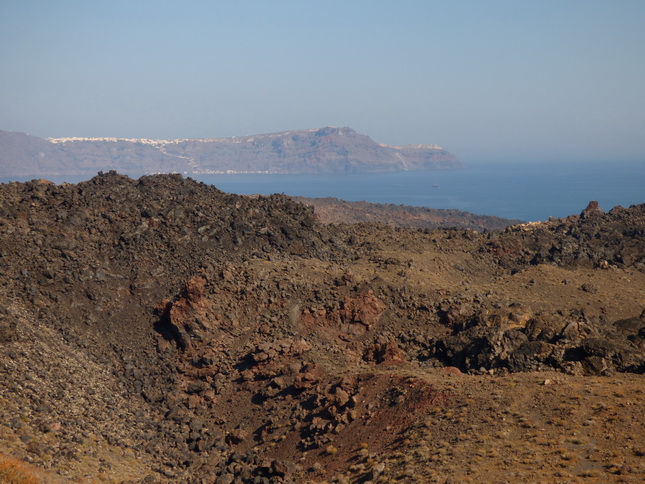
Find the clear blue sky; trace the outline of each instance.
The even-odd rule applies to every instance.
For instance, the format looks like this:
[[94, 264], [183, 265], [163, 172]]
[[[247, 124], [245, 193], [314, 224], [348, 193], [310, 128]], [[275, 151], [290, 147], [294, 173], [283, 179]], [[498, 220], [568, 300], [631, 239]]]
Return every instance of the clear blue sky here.
[[223, 137], [334, 125], [349, 126], [379, 142], [391, 144], [438, 143], [465, 161], [645, 160], [645, 0], [559, 0], [281, 1], [140, 1], [0, 0], [0, 129], [26, 132], [43, 137], [94, 136], [165, 138]]

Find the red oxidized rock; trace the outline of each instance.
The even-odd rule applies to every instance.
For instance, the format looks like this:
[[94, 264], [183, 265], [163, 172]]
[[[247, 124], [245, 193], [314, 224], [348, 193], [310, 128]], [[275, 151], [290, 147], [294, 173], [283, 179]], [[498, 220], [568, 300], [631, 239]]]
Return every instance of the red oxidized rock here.
[[168, 329], [168, 335], [177, 341], [178, 346], [184, 350], [191, 350], [194, 339], [204, 340], [211, 327], [209, 316], [209, 301], [204, 297], [205, 279], [201, 277], [193, 276], [187, 282], [178, 299], [174, 302], [164, 301], [155, 309], [155, 313], [159, 316]]
[[355, 297], [346, 299], [341, 312], [341, 319], [347, 323], [361, 323], [369, 329], [376, 324], [385, 308], [385, 306], [374, 294], [372, 290], [368, 290], [367, 292], [360, 294]]

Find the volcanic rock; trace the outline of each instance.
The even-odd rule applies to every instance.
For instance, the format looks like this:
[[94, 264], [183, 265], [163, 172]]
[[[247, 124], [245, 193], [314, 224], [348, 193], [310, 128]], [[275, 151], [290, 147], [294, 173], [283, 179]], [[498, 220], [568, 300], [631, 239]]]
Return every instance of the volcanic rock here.
[[361, 482], [372, 480], [468, 481], [563, 480], [591, 478], [610, 483], [618, 473], [638, 483], [644, 474], [637, 443], [645, 439], [641, 407], [645, 352], [645, 204], [478, 234], [471, 230], [411, 230], [366, 224], [337, 226], [321, 223], [313, 210], [285, 196], [249, 197], [230, 195], [178, 175], [147, 176], [136, 180], [109, 171], [75, 186], [31, 181], [0, 186], [0, 465], [40, 475], [52, 482], [106, 479], [118, 482], [302, 482], [313, 479]]

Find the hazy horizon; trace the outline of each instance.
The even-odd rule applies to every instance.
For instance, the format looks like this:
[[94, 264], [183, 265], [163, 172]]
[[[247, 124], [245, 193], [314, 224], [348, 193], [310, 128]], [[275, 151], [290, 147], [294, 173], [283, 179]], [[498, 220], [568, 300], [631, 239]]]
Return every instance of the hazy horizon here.
[[378, 142], [391, 145], [438, 143], [465, 163], [492, 161], [645, 161], [645, 1], [631, 0], [611, 2], [588, 0], [521, 2], [508, 0], [448, 2], [419, 1], [395, 2], [369, 1], [311, 3], [292, 1], [260, 2], [151, 1], [102, 3], [64, 0], [59, 2], [32, 1], [0, 3], [0, 128], [44, 137], [205, 138], [240, 136], [328, 126], [348, 126]]

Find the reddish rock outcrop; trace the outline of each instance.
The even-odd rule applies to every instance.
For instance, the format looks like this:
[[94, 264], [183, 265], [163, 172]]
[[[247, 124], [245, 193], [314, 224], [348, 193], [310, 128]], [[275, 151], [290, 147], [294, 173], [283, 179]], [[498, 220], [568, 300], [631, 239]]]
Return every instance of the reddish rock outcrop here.
[[174, 301], [165, 301], [157, 307], [156, 312], [165, 327], [165, 332], [176, 340], [177, 345], [183, 350], [192, 351], [194, 340], [204, 340], [208, 338], [208, 332], [212, 326], [210, 319], [208, 300], [204, 296], [205, 278], [194, 276], [188, 280], [178, 299]]

